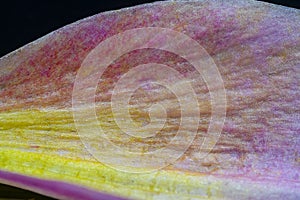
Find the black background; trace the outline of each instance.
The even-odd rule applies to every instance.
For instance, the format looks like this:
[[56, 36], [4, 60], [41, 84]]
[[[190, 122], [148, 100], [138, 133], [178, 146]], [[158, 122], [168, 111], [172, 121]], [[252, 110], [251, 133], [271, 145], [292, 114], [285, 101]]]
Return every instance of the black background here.
[[[154, 2], [147, 0], [109, 0], [102, 0], [92, 1], [84, 0], [80, 1], [46, 0], [42, 1], [32, 0], [10, 0], [12, 1], [2, 2], [0, 15], [1, 19], [0, 30], [0, 57], [18, 48], [43, 36], [54, 30], [81, 19], [104, 11], [117, 9], [149, 2]], [[267, 2], [298, 8], [300, 7], [300, 1], [298, 0], [291, 1], [287, 0], [271, 0]]]
[[[66, 25], [81, 19], [104, 11], [113, 10], [145, 3], [154, 2], [152, 1], [140, 0], [136, 1], [132, 0], [131, 1], [119, 0], [104, 0], [90, 1], [86, 0], [82, 1], [69, 1], [49, 0], [45, 1], [29, 0], [12, 0], [5, 2], [1, 1], [1, 10], [0, 14], [1, 20], [0, 27], [0, 57], [6, 54], [55, 30]], [[38, 199], [51, 199], [29, 192], [0, 184], [0, 198], [23, 198], [27, 199], [31, 198]], [[298, 0], [291, 1], [287, 0], [270, 0], [269, 2], [296, 8], [300, 9], [300, 1]]]
[[51, 32], [66, 25], [87, 17], [97, 14], [104, 11], [113, 10], [145, 3], [153, 2], [155, 1], [139, 0], [137, 1], [133, 0], [129, 1], [123, 0], [102, 0], [92, 1], [84, 0], [80, 1], [48, 0], [39, 0], [41, 1], [33, 0], [11, 0], [0, 6], [1, 8], [0, 16], [1, 14], [0, 51], [0, 57]]

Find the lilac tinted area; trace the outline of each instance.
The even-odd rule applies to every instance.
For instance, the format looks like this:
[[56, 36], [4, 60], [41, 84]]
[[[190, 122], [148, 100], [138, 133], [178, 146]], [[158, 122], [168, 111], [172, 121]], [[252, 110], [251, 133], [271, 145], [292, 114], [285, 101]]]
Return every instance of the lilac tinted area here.
[[0, 182], [6, 184], [29, 190], [35, 192], [52, 197], [61, 199], [86, 200], [125, 200], [124, 198], [118, 197], [103, 193], [87, 189], [82, 187], [67, 183], [55, 181], [47, 180], [40, 179], [26, 176], [0, 170]]

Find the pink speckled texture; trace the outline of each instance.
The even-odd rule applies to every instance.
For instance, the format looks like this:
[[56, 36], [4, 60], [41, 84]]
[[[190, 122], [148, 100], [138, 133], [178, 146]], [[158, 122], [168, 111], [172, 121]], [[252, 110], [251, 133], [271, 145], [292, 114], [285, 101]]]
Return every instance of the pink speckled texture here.
[[[28, 108], [32, 109], [49, 108], [71, 108], [72, 90], [76, 73], [86, 55], [102, 41], [110, 36], [132, 28], [153, 27], [169, 28], [186, 34], [201, 44], [214, 60], [224, 81], [227, 97], [227, 109], [225, 125], [218, 143], [206, 158], [198, 159], [202, 152], [198, 151], [203, 138], [199, 136], [180, 160], [169, 167], [169, 169], [221, 178], [226, 183], [234, 182], [238, 184], [244, 182], [255, 185], [262, 191], [268, 191], [268, 184], [278, 188], [274, 198], [285, 197], [295, 199], [300, 197], [300, 96], [300, 10], [255, 1], [215, 0], [211, 1], [165, 1], [96, 15], [62, 28], [0, 59], [0, 112]], [[205, 134], [210, 114], [209, 93], [204, 81], [196, 76], [193, 68], [183, 60], [167, 52], [161, 52], [152, 50], [151, 54], [143, 55], [143, 51], [135, 51], [123, 56], [110, 66], [104, 75], [107, 79], [104, 84], [99, 83], [99, 88], [96, 100], [107, 101], [110, 97], [110, 92], [117, 77], [127, 71], [130, 67], [153, 60], [168, 63], [187, 77], [193, 79], [199, 98], [203, 121], [199, 128], [199, 133]], [[233, 192], [223, 187], [227, 197], [244, 197], [242, 189]], [[159, 143], [159, 139], [153, 143]]]

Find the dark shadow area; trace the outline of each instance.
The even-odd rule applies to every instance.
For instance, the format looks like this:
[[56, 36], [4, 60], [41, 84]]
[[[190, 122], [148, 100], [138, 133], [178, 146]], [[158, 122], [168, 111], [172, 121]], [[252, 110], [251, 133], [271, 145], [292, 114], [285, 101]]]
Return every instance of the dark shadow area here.
[[84, 18], [106, 11], [119, 9], [145, 3], [154, 2], [147, 0], [133, 0], [129, 1], [123, 0], [116, 0], [110, 1], [106, 0], [88, 1], [41, 1], [31, 0], [23, 1], [11, 0], [1, 4], [1, 10], [0, 15], [1, 19], [0, 32], [0, 57], [1, 57], [19, 48], [20, 47], [64, 26]]
[[30, 191], [26, 190], [2, 184], [0, 184], [0, 200], [5, 200], [3, 199], [12, 200], [17, 200], [21, 199], [32, 200], [54, 200], [53, 198], [47, 197]]
[[279, 5], [281, 5], [289, 7], [298, 8], [299, 10], [300, 6], [300, 1], [298, 0], [258, 0], [261, 1], [267, 2]]

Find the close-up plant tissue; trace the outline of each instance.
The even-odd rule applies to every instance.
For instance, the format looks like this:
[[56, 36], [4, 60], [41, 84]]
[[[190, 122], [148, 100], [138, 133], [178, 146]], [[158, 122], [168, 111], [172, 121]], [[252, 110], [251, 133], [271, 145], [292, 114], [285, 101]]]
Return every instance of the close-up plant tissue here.
[[0, 183], [31, 191], [48, 197], [60, 199], [262, 199], [300, 199], [300, 13], [299, 9], [265, 2], [250, 0], [192, 0], [188, 1], [161, 1], [137, 5], [111, 11], [102, 12], [62, 27], [0, 58]]

